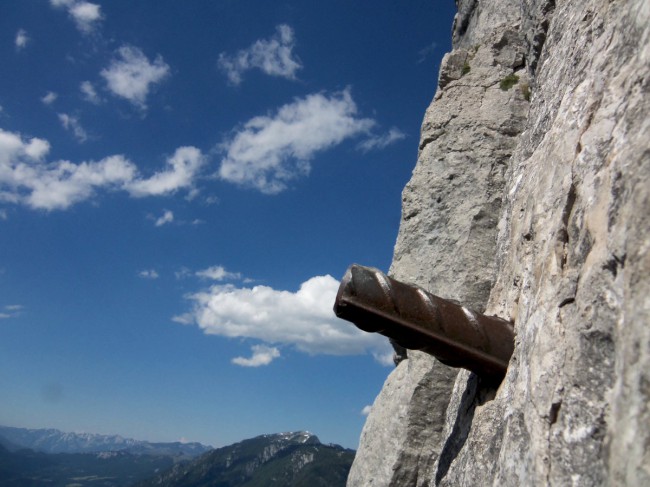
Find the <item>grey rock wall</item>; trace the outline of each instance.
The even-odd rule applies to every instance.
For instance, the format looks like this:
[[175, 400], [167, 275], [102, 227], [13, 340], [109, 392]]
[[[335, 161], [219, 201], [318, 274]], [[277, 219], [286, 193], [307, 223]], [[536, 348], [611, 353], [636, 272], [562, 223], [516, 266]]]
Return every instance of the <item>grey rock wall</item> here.
[[352, 486], [650, 485], [650, 101], [650, 3], [646, 0], [588, 0], [557, 2], [550, 0], [495, 1], [459, 0], [453, 35], [454, 50], [446, 55], [441, 66], [437, 93], [424, 118], [417, 164], [403, 195], [403, 215], [391, 270], [393, 277], [420, 285], [431, 292], [515, 321], [516, 345], [507, 376], [496, 391], [468, 372], [450, 369], [425, 354], [414, 352], [392, 372], [374, 404], [347, 485]]

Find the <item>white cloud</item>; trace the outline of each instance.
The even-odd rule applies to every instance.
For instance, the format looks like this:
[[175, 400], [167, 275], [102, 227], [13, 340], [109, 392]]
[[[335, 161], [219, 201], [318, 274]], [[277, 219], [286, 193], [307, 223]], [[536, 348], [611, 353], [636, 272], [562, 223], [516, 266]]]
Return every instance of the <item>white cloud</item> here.
[[24, 204], [34, 209], [52, 210], [57, 209], [65, 209], [77, 202], [87, 199], [93, 195], [96, 188], [120, 188], [127, 182], [133, 180], [137, 168], [122, 156], [109, 156], [97, 162], [84, 162], [76, 164], [63, 160], [47, 164], [43, 161], [50, 149], [50, 144], [45, 140], [37, 138], [25, 139], [20, 135], [0, 129], [0, 201]]
[[200, 150], [194, 147], [180, 147], [175, 152], [173, 156], [166, 161], [168, 167], [165, 171], [158, 172], [149, 178], [136, 180], [128, 185], [128, 191], [134, 196], [139, 197], [169, 194], [178, 190], [178, 189], [191, 187], [198, 172], [204, 163], [205, 159]]
[[19, 135], [0, 129], [0, 166], [5, 173], [5, 166], [9, 165], [10, 161], [15, 157], [21, 158], [22, 157], [37, 161], [42, 159], [49, 151], [50, 147], [49, 143], [45, 140], [37, 138], [32, 138], [27, 142], [22, 139]]
[[251, 358], [239, 357], [234, 358], [230, 361], [234, 364], [246, 367], [256, 367], [268, 365], [276, 358], [280, 358], [280, 353], [277, 348], [264, 345], [255, 345], [251, 347], [252, 353]]
[[101, 98], [100, 98], [91, 82], [87, 81], [83, 81], [80, 86], [80, 91], [82, 92], [84, 100], [97, 105], [101, 103]]
[[385, 366], [394, 366], [394, 351], [391, 346], [391, 349], [377, 352], [373, 353], [373, 355], [376, 361]]
[[88, 33], [93, 31], [96, 25], [102, 18], [100, 5], [84, 1], [76, 2], [69, 10], [70, 15], [72, 16], [79, 30], [85, 33]]
[[5, 305], [0, 313], [0, 319], [5, 319], [14, 318], [20, 315], [20, 313], [25, 307], [21, 305]]
[[57, 94], [51, 91], [50, 91], [40, 99], [46, 105], [50, 105], [58, 98]]
[[297, 292], [277, 290], [267, 286], [256, 286], [252, 288], [239, 288], [232, 285], [214, 285], [203, 291], [187, 296], [194, 303], [191, 311], [173, 319], [179, 323], [188, 324], [196, 323], [205, 333], [234, 338], [251, 338], [272, 346], [279, 344], [291, 345], [308, 354], [350, 355], [369, 353], [378, 356], [390, 353], [391, 348], [386, 339], [380, 335], [362, 332], [353, 325], [335, 317], [332, 309], [339, 283], [332, 276], [316, 276], [303, 283]]
[[419, 57], [417, 63], [419, 64], [425, 61], [430, 55], [434, 54], [437, 49], [438, 45], [435, 41], [429, 45], [419, 51]]
[[218, 204], [220, 201], [218, 197], [214, 195], [210, 195], [205, 198], [203, 202], [206, 205], [211, 205]]
[[159, 275], [156, 270], [152, 269], [148, 269], [150, 270], [144, 270], [139, 272], [138, 275], [140, 278], [147, 279], [155, 279], [159, 278]]
[[211, 280], [220, 281], [230, 279], [241, 279], [241, 274], [239, 273], [228, 272], [224, 267], [220, 266], [213, 266], [206, 269], [199, 271], [195, 273], [198, 277]]
[[184, 314], [174, 316], [172, 317], [172, 321], [185, 325], [190, 325], [194, 324], [194, 318], [192, 314], [190, 313], [182, 313]]
[[168, 210], [164, 210], [164, 212], [162, 216], [157, 219], [156, 220], [154, 225], [158, 227], [174, 221], [174, 216], [172, 211]]
[[200, 190], [199, 189], [194, 187], [189, 190], [185, 198], [188, 201], [192, 201], [196, 199], [200, 194]]
[[152, 86], [160, 82], [168, 76], [170, 69], [161, 56], [157, 56], [152, 64], [140, 49], [129, 46], [122, 46], [117, 52], [118, 57], [112, 60], [108, 68], [103, 69], [100, 74], [105, 79], [108, 89], [115, 95], [126, 99], [142, 109], [146, 108], [145, 101]]
[[275, 194], [285, 189], [288, 181], [302, 175], [308, 174], [310, 170], [310, 160], [315, 153], [339, 144], [346, 139], [367, 131], [376, 123], [372, 119], [356, 118], [357, 108], [348, 89], [328, 97], [322, 94], [313, 94], [283, 106], [272, 116], [258, 116], [245, 123], [241, 129], [221, 146], [227, 155], [221, 161], [219, 176], [224, 180], [238, 184], [255, 188], [266, 194]]
[[295, 79], [295, 72], [302, 68], [300, 61], [293, 56], [294, 38], [293, 30], [287, 25], [276, 26], [276, 34], [269, 39], [258, 40], [248, 48], [237, 52], [237, 54], [230, 56], [224, 53], [220, 53], [218, 64], [221, 69], [225, 72], [230, 82], [236, 85], [241, 83], [243, 73], [252, 69], [259, 69], [268, 75], [282, 77], [289, 79]]
[[21, 50], [26, 47], [27, 43], [31, 40], [30, 39], [27, 34], [27, 32], [23, 29], [19, 29], [15, 37], [15, 46], [17, 50]]
[[361, 414], [364, 416], [368, 416], [370, 413], [372, 409], [372, 407], [371, 405], [367, 405], [361, 410]]
[[[51, 148], [48, 141], [35, 137], [30, 138], [0, 129], [0, 202], [26, 205], [34, 209], [61, 210], [93, 196], [98, 189], [127, 191], [131, 196], [143, 196], [167, 194], [191, 185], [204, 159], [199, 150], [191, 147], [180, 147], [167, 162], [169, 167], [146, 179], [140, 177], [136, 166], [122, 155], [112, 155], [97, 161], [86, 161], [76, 164], [66, 160], [51, 162], [45, 160]], [[83, 141], [86, 135], [76, 118], [60, 113], [61, 123]], [[156, 221], [157, 226], [173, 221], [173, 214], [169, 211]]]
[[87, 132], [85, 130], [81, 125], [77, 117], [72, 116], [64, 113], [59, 113], [58, 117], [61, 123], [65, 130], [71, 131], [76, 139], [80, 142], [85, 142], [88, 138]]
[[175, 275], [176, 279], [184, 279], [192, 275], [192, 271], [188, 268], [184, 266], [179, 269], [179, 270], [175, 272]]
[[79, 30], [84, 34], [88, 34], [94, 31], [98, 23], [103, 18], [100, 5], [81, 0], [50, 0], [51, 5], [58, 8], [65, 8]]
[[397, 128], [391, 128], [386, 135], [372, 136], [360, 143], [359, 148], [365, 152], [383, 149], [395, 142], [405, 138], [407, 136]]
[[48, 166], [45, 170], [41, 170], [29, 181], [32, 191], [26, 198], [27, 204], [33, 208], [39, 208], [48, 210], [57, 209], [65, 209], [73, 204], [87, 199], [93, 195], [95, 188], [121, 188], [124, 183], [132, 178], [136, 169], [134, 165], [120, 155], [105, 158], [97, 162], [83, 162], [79, 164], [74, 164], [68, 161], [59, 161]]
[[8, 214], [6, 210], [4, 209], [0, 209], [0, 220], [7, 220], [8, 218]]

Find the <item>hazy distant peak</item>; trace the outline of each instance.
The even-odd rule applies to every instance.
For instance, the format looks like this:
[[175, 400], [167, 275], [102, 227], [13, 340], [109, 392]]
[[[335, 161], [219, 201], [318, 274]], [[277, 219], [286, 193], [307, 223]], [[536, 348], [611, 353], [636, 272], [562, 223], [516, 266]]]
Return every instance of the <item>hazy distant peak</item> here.
[[198, 443], [183, 443], [179, 442], [165, 443], [155, 443], [127, 438], [117, 435], [104, 435], [88, 433], [77, 433], [65, 432], [55, 429], [32, 429], [0, 426], [0, 443], [10, 450], [25, 448], [44, 453], [92, 453], [122, 451], [137, 454], [164, 455], [194, 457], [208, 451], [212, 448]]

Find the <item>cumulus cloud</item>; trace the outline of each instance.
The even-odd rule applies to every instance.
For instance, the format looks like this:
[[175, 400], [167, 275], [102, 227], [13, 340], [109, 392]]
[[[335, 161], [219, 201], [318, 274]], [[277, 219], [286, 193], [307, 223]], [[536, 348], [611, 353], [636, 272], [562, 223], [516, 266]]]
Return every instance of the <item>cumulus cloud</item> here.
[[134, 196], [138, 197], [163, 195], [172, 193], [182, 188], [186, 188], [191, 187], [199, 170], [206, 161], [200, 150], [194, 147], [179, 147], [172, 156], [166, 160], [167, 169], [156, 173], [149, 178], [136, 180], [129, 184], [127, 189]]
[[27, 32], [23, 29], [19, 29], [15, 37], [15, 46], [17, 50], [21, 50], [25, 48], [30, 39], [27, 34]]
[[235, 273], [227, 271], [223, 266], [213, 266], [199, 271], [195, 273], [198, 277], [217, 281], [221, 281], [231, 279], [241, 279], [241, 273]]
[[368, 152], [372, 150], [378, 150], [383, 149], [392, 144], [406, 137], [406, 135], [397, 128], [391, 128], [387, 134], [370, 137], [359, 144], [359, 148], [365, 152]]
[[[49, 162], [45, 160], [51, 146], [48, 141], [35, 137], [30, 138], [0, 129], [0, 202], [26, 205], [34, 209], [55, 210], [62, 210], [93, 196], [98, 189], [127, 191], [133, 196], [157, 195], [171, 193], [177, 189], [191, 185], [199, 164], [200, 152], [196, 148], [180, 147], [168, 162], [171, 169], [164, 170], [146, 179], [140, 177], [136, 166], [122, 155], [112, 155], [97, 161], [85, 161], [77, 164], [64, 160]], [[61, 123], [68, 123], [68, 127], [74, 131], [74, 124], [69, 117], [63, 117]], [[170, 212], [162, 217], [162, 224], [173, 220], [173, 214]]]
[[93, 31], [96, 25], [102, 18], [100, 6], [89, 2], [81, 1], [73, 4], [69, 11], [70, 14], [74, 20], [79, 30], [85, 33], [88, 33]]
[[25, 197], [29, 207], [48, 210], [57, 209], [65, 209], [76, 203], [87, 199], [93, 195], [96, 188], [119, 188], [127, 181], [131, 179], [136, 167], [123, 157], [118, 155], [108, 157], [96, 162], [83, 162], [79, 164], [74, 164], [68, 161], [59, 161], [50, 165], [44, 169], [36, 169], [36, 173], [24, 182], [31, 186], [31, 193]]
[[85, 142], [88, 138], [87, 132], [85, 130], [81, 125], [77, 117], [72, 116], [64, 113], [59, 113], [58, 117], [61, 123], [65, 130], [71, 131], [76, 139], [80, 142]]
[[130, 46], [123, 46], [117, 50], [117, 56], [111, 62], [108, 68], [103, 69], [100, 74], [105, 79], [108, 88], [114, 95], [125, 99], [142, 109], [146, 109], [145, 101], [153, 85], [158, 84], [168, 76], [170, 68], [159, 54], [152, 63], [140, 49]]
[[50, 105], [58, 98], [57, 94], [51, 91], [48, 92], [48, 93], [41, 98], [42, 103], [46, 105]]
[[77, 27], [82, 33], [87, 34], [93, 32], [98, 24], [103, 18], [100, 5], [82, 0], [50, 0], [51, 5], [58, 8], [65, 8]]
[[329, 96], [322, 94], [313, 94], [283, 106], [273, 116], [258, 116], [248, 121], [227, 140], [221, 145], [226, 155], [222, 160], [218, 174], [224, 180], [234, 183], [255, 188], [266, 194], [275, 194], [287, 188], [287, 182], [299, 176], [308, 174], [310, 170], [310, 161], [314, 154], [339, 144], [346, 139], [367, 131], [376, 123], [370, 119], [357, 117], [357, 108], [348, 89]]
[[155, 279], [159, 278], [159, 275], [156, 270], [152, 269], [148, 269], [150, 270], [143, 270], [138, 273], [138, 277], [145, 279]]
[[49, 152], [50, 148], [49, 142], [43, 139], [36, 138], [32, 138], [27, 141], [23, 140], [19, 135], [0, 129], [0, 164], [7, 165], [13, 157], [26, 157], [34, 161], [42, 160], [45, 155]]
[[168, 210], [164, 210], [164, 211], [163, 215], [156, 219], [155, 224], [158, 227], [174, 221], [174, 216], [172, 211]]
[[45, 164], [44, 159], [50, 149], [49, 143], [45, 140], [37, 138], [25, 139], [20, 135], [0, 129], [0, 200], [16, 203], [23, 203], [33, 208], [47, 209], [64, 208], [76, 201], [89, 196], [94, 186], [103, 182], [114, 181], [121, 172], [118, 167], [122, 169], [126, 167], [125, 161], [112, 159], [101, 161], [97, 163], [85, 163], [81, 165], [74, 165], [66, 161], [61, 161], [51, 164]]
[[390, 352], [390, 346], [385, 338], [377, 334], [364, 333], [349, 323], [335, 317], [332, 307], [339, 284], [332, 276], [315, 276], [302, 284], [296, 293], [260, 285], [250, 288], [238, 287], [231, 285], [216, 285], [187, 297], [193, 304], [190, 312], [174, 318], [178, 323], [198, 325], [206, 334], [235, 338], [248, 338], [261, 341], [270, 346], [290, 345], [303, 352], [310, 354], [348, 355], [371, 353], [378, 358]]
[[97, 105], [101, 103], [101, 98], [100, 98], [91, 82], [87, 81], [83, 81], [80, 86], [80, 90], [82, 93], [84, 100]]
[[246, 49], [240, 50], [234, 55], [220, 54], [218, 64], [221, 70], [225, 72], [230, 82], [235, 85], [241, 83], [243, 73], [252, 69], [258, 69], [271, 76], [283, 77], [289, 79], [295, 79], [295, 72], [302, 68], [300, 61], [294, 57], [292, 52], [295, 44], [293, 31], [291, 27], [283, 24], [276, 27], [276, 34], [269, 39], [259, 40]]
[[372, 409], [372, 407], [371, 405], [367, 405], [361, 410], [361, 414], [364, 416], [368, 416], [370, 413]]
[[255, 345], [251, 347], [252, 355], [250, 358], [240, 357], [233, 358], [231, 362], [236, 365], [247, 367], [256, 367], [268, 365], [276, 358], [280, 358], [280, 352], [277, 348], [264, 345]]

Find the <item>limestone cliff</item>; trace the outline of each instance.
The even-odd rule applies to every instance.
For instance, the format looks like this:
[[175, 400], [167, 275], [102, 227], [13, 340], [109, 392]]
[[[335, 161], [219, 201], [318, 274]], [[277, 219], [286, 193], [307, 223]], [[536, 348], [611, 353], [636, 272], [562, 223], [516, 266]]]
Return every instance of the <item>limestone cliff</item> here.
[[363, 431], [359, 451], [348, 480], [348, 486], [460, 485], [650, 485], [650, 58], [650, 3], [646, 0], [490, 0], [460, 0], [453, 30], [453, 51], [443, 58], [436, 95], [424, 118], [417, 164], [403, 195], [403, 212], [391, 273], [394, 277], [515, 322], [516, 346], [505, 380], [496, 391], [468, 372], [448, 368], [427, 355], [414, 352], [393, 371], [376, 400]]

